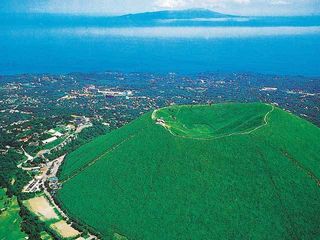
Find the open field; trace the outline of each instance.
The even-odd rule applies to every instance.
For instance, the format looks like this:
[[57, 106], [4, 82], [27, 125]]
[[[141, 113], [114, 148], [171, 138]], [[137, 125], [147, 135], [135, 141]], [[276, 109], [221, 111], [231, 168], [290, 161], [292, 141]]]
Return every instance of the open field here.
[[56, 231], [61, 237], [66, 238], [70, 238], [78, 236], [80, 233], [69, 225], [63, 220], [62, 220], [58, 222], [50, 225], [50, 227]]
[[41, 197], [37, 197], [27, 200], [24, 201], [24, 205], [32, 212], [38, 216], [40, 220], [44, 221], [53, 220], [59, 219], [59, 217], [52, 206], [51, 205], [47, 198], [43, 196], [39, 196]]
[[[68, 224], [67, 223], [61, 216], [57, 214], [57, 209], [53, 206], [51, 204], [49, 200], [44, 196], [40, 196], [27, 200], [26, 199], [23, 203], [31, 212], [39, 217], [39, 219], [52, 229], [59, 235], [63, 238], [64, 238], [72, 239], [76, 237], [81, 233], [75, 229]], [[42, 234], [41, 232], [41, 238], [44, 239], [51, 239], [50, 235], [46, 234], [48, 233], [43, 232]]]
[[[150, 113], [107, 135], [100, 137], [78, 149], [67, 157], [59, 177], [64, 181], [62, 189], [58, 193], [58, 197], [69, 214], [99, 231], [108, 239], [113, 237], [116, 233], [129, 239], [286, 239], [315, 239], [320, 236], [320, 154], [320, 129], [308, 122], [287, 112], [271, 106], [258, 104], [223, 104], [209, 106], [175, 107], [159, 110], [156, 117], [152, 119]], [[170, 131], [155, 122], [160, 116], [171, 125]]]
[[5, 208], [5, 210], [0, 212], [0, 240], [17, 240], [24, 239], [27, 235], [21, 231], [20, 225], [21, 221], [21, 219], [19, 215], [19, 211], [20, 209], [16, 198], [15, 197], [10, 199], [5, 195], [5, 191], [2, 189], [0, 189], [0, 205], [1, 209]]

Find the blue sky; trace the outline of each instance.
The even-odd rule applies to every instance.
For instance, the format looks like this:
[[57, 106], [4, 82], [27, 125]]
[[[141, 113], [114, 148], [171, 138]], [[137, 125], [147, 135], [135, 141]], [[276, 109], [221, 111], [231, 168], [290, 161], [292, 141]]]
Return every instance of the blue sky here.
[[22, 1], [18, 0], [0, 0], [0, 12], [33, 12], [56, 13], [79, 14], [97, 14], [101, 15], [120, 14], [139, 12], [163, 10], [169, 9], [174, 10], [192, 8], [205, 8], [221, 12], [243, 15], [301, 15], [320, 14], [320, 0], [26, 0]]

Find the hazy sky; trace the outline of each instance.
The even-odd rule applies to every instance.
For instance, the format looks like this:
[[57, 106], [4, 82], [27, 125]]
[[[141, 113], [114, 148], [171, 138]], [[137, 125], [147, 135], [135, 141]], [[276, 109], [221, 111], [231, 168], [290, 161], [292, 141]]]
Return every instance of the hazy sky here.
[[26, 0], [22, 1], [18, 0], [0, 0], [0, 12], [34, 12], [57, 13], [84, 14], [107, 14], [120, 14], [136, 12], [152, 11], [170, 9], [205, 8], [221, 12], [244, 15], [299, 15], [320, 14], [320, 0]]

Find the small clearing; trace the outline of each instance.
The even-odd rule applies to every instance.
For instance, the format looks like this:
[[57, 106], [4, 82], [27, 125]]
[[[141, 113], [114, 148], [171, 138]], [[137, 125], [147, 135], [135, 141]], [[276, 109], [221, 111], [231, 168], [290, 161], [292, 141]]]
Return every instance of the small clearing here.
[[69, 225], [68, 225], [66, 221], [62, 220], [58, 222], [50, 225], [50, 227], [56, 231], [61, 237], [66, 238], [70, 238], [77, 237], [80, 233], [80, 232], [76, 230]]
[[26, 205], [28, 209], [36, 214], [40, 219], [40, 220], [45, 221], [55, 219], [59, 219], [59, 217], [55, 211], [53, 206], [50, 203], [44, 196], [39, 196], [41, 197], [37, 197], [24, 201], [25, 207]]

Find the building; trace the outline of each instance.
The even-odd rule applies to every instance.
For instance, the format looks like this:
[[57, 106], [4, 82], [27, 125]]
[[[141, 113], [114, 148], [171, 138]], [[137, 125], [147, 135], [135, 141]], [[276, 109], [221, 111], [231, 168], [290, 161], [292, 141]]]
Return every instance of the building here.
[[56, 136], [49, 138], [41, 142], [44, 144], [47, 144], [52, 142], [58, 139], [57, 138]]

